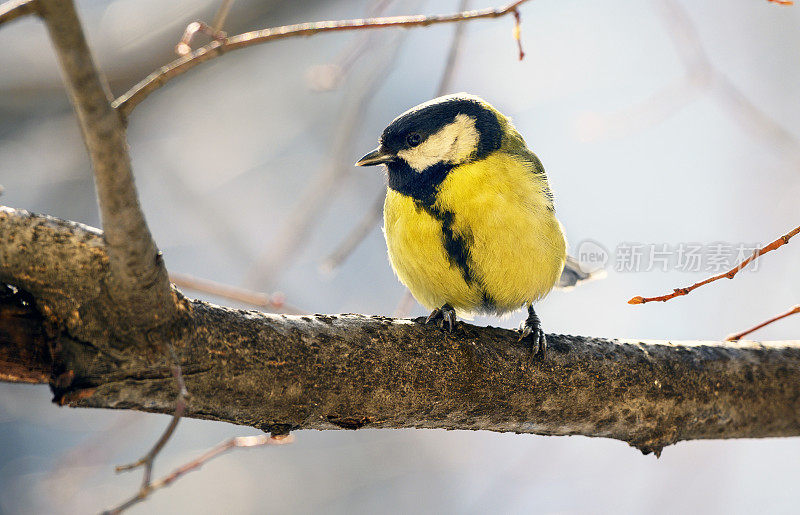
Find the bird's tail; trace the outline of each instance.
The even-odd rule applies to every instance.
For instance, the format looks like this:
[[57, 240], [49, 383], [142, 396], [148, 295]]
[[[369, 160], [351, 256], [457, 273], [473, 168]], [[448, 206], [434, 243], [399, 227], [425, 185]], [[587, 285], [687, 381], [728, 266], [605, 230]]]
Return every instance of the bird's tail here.
[[568, 255], [561, 276], [555, 287], [561, 289], [570, 289], [581, 283], [587, 282], [592, 280], [605, 278], [607, 274], [602, 268], [594, 271], [588, 271], [583, 268], [578, 260], [573, 257]]

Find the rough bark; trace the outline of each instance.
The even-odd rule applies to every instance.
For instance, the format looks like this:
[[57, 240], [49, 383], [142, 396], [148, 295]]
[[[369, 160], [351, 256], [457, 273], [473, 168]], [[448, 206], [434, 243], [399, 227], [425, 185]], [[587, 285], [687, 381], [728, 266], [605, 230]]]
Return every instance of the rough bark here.
[[[187, 387], [191, 394], [186, 415], [247, 425], [278, 433], [301, 428], [326, 429], [372, 427], [392, 428], [409, 427], [510, 431], [550, 435], [578, 434], [621, 439], [646, 452], [659, 452], [664, 445], [687, 439], [787, 436], [800, 436], [800, 342], [745, 343], [624, 341], [549, 334], [550, 352], [546, 362], [535, 361], [513, 331], [460, 324], [452, 336], [415, 321], [353, 315], [286, 316], [228, 309], [201, 302], [183, 300], [187, 322], [175, 339], [182, 360]], [[117, 351], [113, 336], [103, 330], [108, 308], [103, 280], [109, 271], [101, 232], [81, 225], [7, 209], [0, 212], [0, 280], [30, 292], [49, 330], [49, 350], [39, 368], [51, 366], [50, 382], [60, 403], [72, 406], [130, 409], [167, 413], [174, 409], [174, 387], [166, 361], [160, 354], [134, 356]], [[0, 337], [0, 348], [11, 345]]]
[[46, 383], [50, 379], [52, 368], [51, 352], [48, 345], [49, 338], [45, 333], [43, 318], [33, 306], [33, 299], [23, 292], [4, 284], [0, 284], [0, 381], [23, 383]]
[[96, 67], [72, 2], [61, 0], [37, 0], [39, 12], [48, 30], [60, 65], [67, 91], [76, 113], [93, 168], [100, 212], [112, 274], [108, 279], [114, 286], [107, 291], [120, 303], [126, 305], [125, 322], [145, 330], [170, 322], [178, 316], [170, 288], [166, 269], [146, 222], [138, 200], [127, 145], [125, 128], [120, 116], [111, 105], [112, 98], [105, 81]]

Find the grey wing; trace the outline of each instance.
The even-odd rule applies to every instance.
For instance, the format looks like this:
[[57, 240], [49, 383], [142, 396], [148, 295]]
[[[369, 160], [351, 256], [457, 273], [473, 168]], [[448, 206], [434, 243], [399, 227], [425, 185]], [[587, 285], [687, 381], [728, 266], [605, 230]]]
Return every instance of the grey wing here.
[[604, 278], [606, 274], [604, 270], [590, 271], [585, 271], [578, 260], [573, 257], [568, 255], [566, 259], [565, 265], [559, 280], [555, 286], [560, 289], [569, 289], [581, 283], [596, 279]]

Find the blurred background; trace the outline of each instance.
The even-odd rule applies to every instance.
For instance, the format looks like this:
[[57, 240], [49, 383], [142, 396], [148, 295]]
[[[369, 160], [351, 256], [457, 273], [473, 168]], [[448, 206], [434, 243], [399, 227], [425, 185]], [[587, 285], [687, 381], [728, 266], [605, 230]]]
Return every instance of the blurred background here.
[[[530, 2], [521, 8], [525, 59], [519, 62], [511, 17], [466, 23], [448, 90], [479, 94], [510, 116], [546, 167], [573, 253], [600, 249], [608, 277], [567, 292], [553, 292], [537, 309], [548, 332], [614, 337], [717, 340], [788, 309], [800, 300], [800, 242], [795, 241], [760, 260], [757, 268], [665, 304], [627, 305], [631, 295], [660, 295], [711, 275], [723, 259], [732, 266], [740, 249], [767, 243], [800, 223], [800, 101], [800, 7], [782, 7], [763, 0], [650, 0]], [[263, 292], [283, 292], [287, 302], [309, 312], [423, 315], [421, 307], [407, 302], [389, 266], [374, 207], [385, 187], [379, 170], [354, 168], [351, 163], [376, 145], [381, 130], [398, 113], [437, 94], [456, 26], [433, 27], [329, 34], [279, 41], [244, 49], [198, 67], [147, 98], [130, 116], [129, 139], [142, 205], [170, 270]], [[558, 513], [796, 513], [800, 498], [800, 439], [686, 442], [667, 448], [659, 460], [613, 440], [430, 430], [299, 431], [292, 446], [237, 451], [216, 460], [132, 509], [130, 513], [439, 513], [443, 512]], [[115, 505], [136, 491], [141, 473], [114, 475], [112, 466], [136, 459], [148, 449], [168, 422], [168, 416], [59, 408], [51, 404], [48, 387], [0, 384], [0, 513], [88, 513]], [[33, 18], [0, 29], [0, 180], [3, 204], [99, 226], [91, 171], [44, 27]], [[98, 62], [117, 96], [174, 55], [172, 50], [188, 22], [212, 19], [220, 0], [85, 0], [76, 2]], [[230, 34], [282, 24], [373, 15], [450, 13], [459, 9], [460, 1], [341, 0], [296, 2], [237, 0], [224, 27]], [[255, 434], [256, 429], [186, 419], [156, 462], [157, 477], [229, 436]], [[754, 339], [798, 339], [800, 318], [794, 316], [752, 335]], [[350, 254], [336, 251], [359, 224], [369, 229]], [[516, 327], [523, 314], [500, 320], [480, 317], [475, 323]], [[687, 267], [679, 248], [700, 247], [701, 260]], [[235, 302], [187, 290], [187, 294], [227, 305]], [[471, 9], [499, 5], [483, 0], [470, 3]]]

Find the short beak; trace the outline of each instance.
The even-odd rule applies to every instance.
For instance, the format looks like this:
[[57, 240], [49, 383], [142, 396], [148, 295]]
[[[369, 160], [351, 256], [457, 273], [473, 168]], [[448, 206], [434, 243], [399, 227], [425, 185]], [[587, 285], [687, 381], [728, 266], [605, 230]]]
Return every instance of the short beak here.
[[371, 166], [388, 163], [394, 160], [395, 156], [385, 151], [380, 147], [365, 155], [354, 164], [357, 166]]

